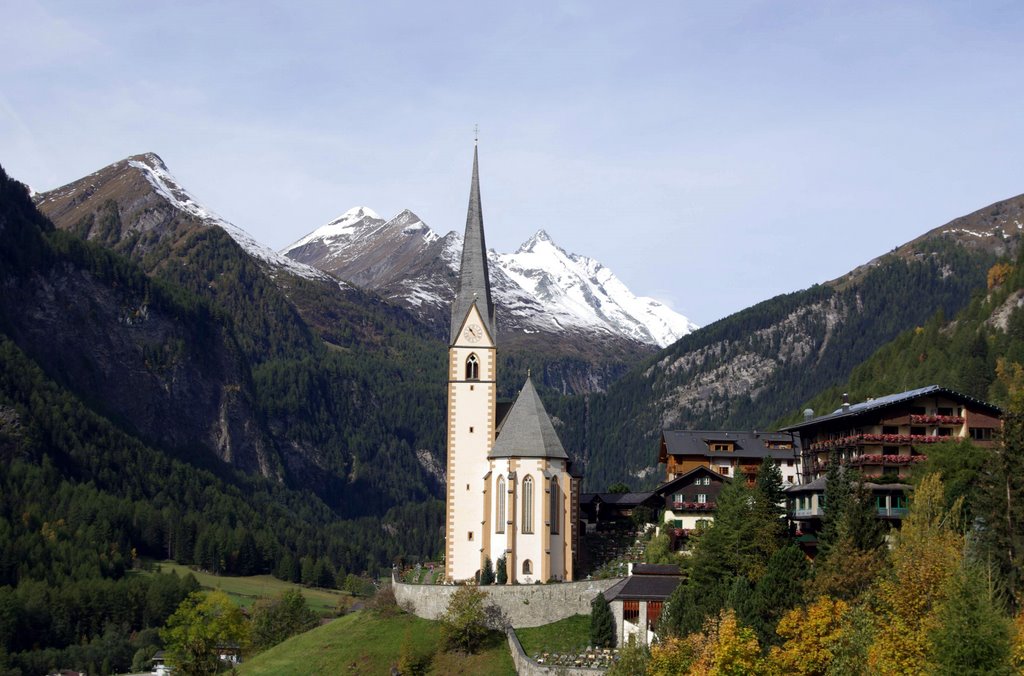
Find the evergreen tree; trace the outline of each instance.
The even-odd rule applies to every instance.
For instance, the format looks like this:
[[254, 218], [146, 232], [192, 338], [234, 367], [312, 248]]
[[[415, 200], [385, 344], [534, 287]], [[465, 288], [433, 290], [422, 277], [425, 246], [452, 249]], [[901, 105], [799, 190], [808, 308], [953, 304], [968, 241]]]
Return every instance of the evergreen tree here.
[[709, 587], [722, 580], [729, 584], [734, 575], [747, 575], [755, 567], [757, 552], [757, 529], [759, 525], [753, 515], [753, 493], [740, 479], [724, 484], [718, 498], [714, 521], [700, 537], [694, 547], [690, 579], [698, 587]]
[[295, 588], [282, 593], [272, 601], [263, 600], [256, 602], [251, 611], [251, 626], [253, 647], [258, 651], [264, 650], [277, 644], [292, 636], [317, 626], [319, 618], [308, 606], [301, 592]]
[[313, 575], [314, 579], [313, 586], [330, 589], [337, 588], [337, 579], [336, 572], [330, 561], [325, 557], [320, 557], [315, 563]]
[[782, 518], [785, 514], [786, 496], [784, 492], [781, 469], [774, 459], [765, 457], [759, 467], [756, 475], [755, 484], [757, 499], [763, 503], [762, 511], [773, 512], [777, 518]]
[[839, 518], [838, 532], [840, 537], [849, 537], [855, 547], [864, 551], [872, 551], [883, 545], [885, 532], [882, 523], [879, 519], [874, 497], [861, 480], [851, 487], [851, 492], [844, 512]]
[[480, 575], [479, 584], [482, 586], [486, 586], [494, 584], [495, 580], [495, 575], [492, 563], [490, 558], [486, 556], [485, 560], [484, 567]]
[[590, 626], [590, 644], [595, 647], [612, 648], [616, 647], [616, 634], [615, 621], [609, 604], [603, 593], [598, 593], [591, 603]]
[[307, 555], [301, 559], [301, 583], [306, 586], [315, 586], [317, 579], [316, 562], [312, 557]]
[[775, 630], [782, 616], [791, 609], [797, 606], [803, 598], [804, 584], [809, 572], [807, 561], [802, 551], [794, 543], [777, 550], [768, 561], [764, 575], [758, 581], [752, 595], [750, 619], [746, 619], [736, 608], [739, 619], [756, 631], [762, 644], [766, 646], [780, 642]]
[[826, 468], [826, 481], [823, 496], [823, 510], [818, 541], [818, 557], [827, 557], [831, 549], [839, 538], [840, 522], [847, 509], [852, 489], [850, 478], [840, 463], [834, 452]]

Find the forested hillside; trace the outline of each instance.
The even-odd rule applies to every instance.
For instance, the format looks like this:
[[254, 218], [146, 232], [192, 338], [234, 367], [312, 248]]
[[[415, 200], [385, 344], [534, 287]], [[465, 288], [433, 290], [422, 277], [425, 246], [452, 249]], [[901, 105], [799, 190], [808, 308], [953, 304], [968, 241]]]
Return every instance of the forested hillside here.
[[[285, 305], [254, 342], [238, 339], [245, 312], [231, 313], [230, 303], [202, 297], [177, 282], [150, 276], [124, 257], [56, 229], [34, 209], [25, 188], [0, 170], [0, 499], [0, 660], [33, 674], [59, 663], [95, 664], [109, 657], [108, 668], [126, 670], [143, 628], [159, 626], [192, 586], [176, 582], [165, 590], [126, 573], [143, 558], [167, 558], [222, 573], [271, 572], [296, 581], [306, 568], [335, 574], [377, 570], [399, 555], [435, 557], [440, 545], [441, 504], [431, 499], [434, 479], [418, 464], [411, 440], [431, 437], [416, 388], [396, 389], [389, 398], [381, 382], [402, 376], [389, 357], [406, 353], [418, 369], [432, 369], [414, 333], [387, 319], [390, 308], [363, 312], [349, 328], [339, 321], [335, 348], [324, 347]], [[241, 298], [246, 264], [225, 254], [214, 278], [223, 298]], [[344, 343], [378, 335], [392, 347], [378, 362], [351, 355]], [[385, 445], [381, 427], [410, 430]], [[294, 446], [308, 444], [308, 457], [294, 459]], [[191, 259], [196, 280], [207, 274]]]
[[[824, 390], [800, 408], [811, 408], [822, 415], [840, 406], [843, 393], [848, 393], [851, 401], [862, 401], [868, 398], [934, 384], [940, 384], [968, 395], [1003, 406], [1008, 406], [1010, 393], [1024, 385], [1024, 260], [998, 262], [987, 273], [987, 288], [976, 293], [967, 307], [952, 318], [940, 311], [921, 324], [903, 333], [853, 370], [848, 381]], [[785, 422], [797, 420], [802, 411], [791, 411]]]

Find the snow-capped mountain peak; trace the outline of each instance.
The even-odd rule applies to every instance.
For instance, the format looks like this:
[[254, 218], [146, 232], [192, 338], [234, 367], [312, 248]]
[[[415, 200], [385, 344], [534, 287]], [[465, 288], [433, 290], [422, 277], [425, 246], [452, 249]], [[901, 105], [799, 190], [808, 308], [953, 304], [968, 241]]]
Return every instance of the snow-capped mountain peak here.
[[198, 219], [206, 224], [222, 228], [249, 254], [275, 268], [284, 269], [291, 273], [311, 279], [330, 279], [329, 275], [318, 269], [301, 263], [282, 255], [257, 241], [246, 231], [222, 218], [202, 204], [177, 181], [160, 157], [153, 152], [128, 158], [127, 164], [140, 172], [156, 193], [177, 209]]
[[329, 223], [329, 225], [341, 225], [347, 223], [352, 223], [367, 218], [378, 220], [382, 220], [381, 216], [368, 207], [358, 206], [350, 209], [340, 216]]
[[[697, 327], [691, 321], [653, 299], [635, 296], [609, 269], [591, 258], [567, 252], [556, 244], [549, 233], [541, 228], [510, 255], [489, 251], [492, 289], [502, 325], [529, 333], [546, 332], [571, 332], [624, 338], [644, 344], [666, 346]], [[282, 251], [287, 255], [373, 290], [441, 321], [454, 295], [454, 285], [461, 257], [462, 237], [455, 231], [440, 237], [412, 212], [406, 210], [386, 223], [364, 207], [356, 207], [335, 221], [319, 228]]]
[[555, 247], [557, 248], [550, 236], [544, 229], [540, 229], [518, 248], [516, 253], [522, 253], [531, 252], [546, 245]]
[[569, 253], [557, 245], [546, 231], [540, 230], [513, 254], [498, 255], [500, 267], [532, 296], [541, 302], [551, 321], [562, 327], [577, 326], [620, 334], [639, 342], [665, 347], [699, 327], [690, 320], [651, 298], [635, 296], [607, 267], [589, 257]]

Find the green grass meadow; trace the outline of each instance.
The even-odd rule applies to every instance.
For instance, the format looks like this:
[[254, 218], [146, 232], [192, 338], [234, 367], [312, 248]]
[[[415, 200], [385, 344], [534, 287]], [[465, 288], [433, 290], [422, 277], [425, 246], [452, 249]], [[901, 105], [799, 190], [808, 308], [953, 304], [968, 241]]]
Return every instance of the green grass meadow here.
[[550, 624], [538, 627], [516, 629], [516, 634], [527, 656], [532, 657], [537, 654], [545, 652], [556, 653], [564, 653], [581, 652], [589, 645], [590, 633], [590, 615], [576, 615]]
[[261, 575], [242, 577], [220, 576], [209, 573], [193, 570], [186, 566], [172, 562], [157, 563], [154, 572], [168, 573], [174, 571], [180, 576], [191, 574], [196, 578], [202, 588], [223, 591], [242, 607], [248, 607], [261, 598], [273, 598], [290, 589], [297, 589], [302, 593], [310, 607], [320, 615], [334, 615], [340, 599], [351, 596], [346, 592], [316, 588], [309, 588], [293, 583], [280, 580], [270, 575]]
[[404, 613], [386, 619], [368, 611], [357, 611], [290, 639], [256, 656], [239, 666], [241, 676], [301, 676], [317, 674], [389, 674], [392, 666], [398, 664], [404, 642], [409, 653], [416, 655], [432, 655], [427, 674], [470, 674], [484, 676], [512, 676], [515, 672], [506, 639], [496, 632], [481, 651], [474, 655], [449, 654], [440, 651], [440, 626], [438, 622], [426, 620]]

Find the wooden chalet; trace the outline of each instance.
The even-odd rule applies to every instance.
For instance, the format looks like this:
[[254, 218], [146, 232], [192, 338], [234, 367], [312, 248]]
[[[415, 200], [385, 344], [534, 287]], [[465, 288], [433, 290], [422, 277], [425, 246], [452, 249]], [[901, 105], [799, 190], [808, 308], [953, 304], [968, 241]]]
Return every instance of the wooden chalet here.
[[771, 458], [780, 465], [784, 484], [791, 485], [800, 481], [800, 452], [799, 439], [793, 434], [782, 432], [775, 433], [751, 431], [681, 430], [667, 430], [662, 433], [658, 458], [658, 462], [666, 466], [665, 481], [676, 479], [699, 467], [705, 467], [722, 476], [732, 478], [740, 475], [751, 484], [764, 458]]

